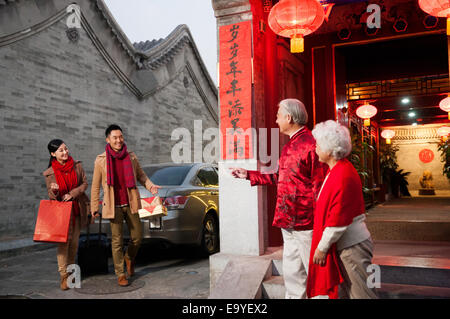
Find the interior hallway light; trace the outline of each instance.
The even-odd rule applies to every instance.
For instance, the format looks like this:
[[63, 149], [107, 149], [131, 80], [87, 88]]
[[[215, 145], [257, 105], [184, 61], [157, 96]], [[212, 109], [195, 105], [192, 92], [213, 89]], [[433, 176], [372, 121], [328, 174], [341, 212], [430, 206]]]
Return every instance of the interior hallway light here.
[[410, 117], [415, 117], [416, 113], [415, 115], [415, 112], [409, 112], [408, 115]]
[[404, 98], [400, 101], [404, 104], [408, 104], [410, 101], [410, 99], [408, 98]]
[[281, 0], [272, 7], [268, 17], [268, 23], [273, 32], [281, 36], [291, 38], [290, 47], [291, 53], [300, 53], [304, 51], [304, 41], [303, 37], [317, 30], [323, 23], [325, 16], [324, 9], [320, 3], [316, 0]]

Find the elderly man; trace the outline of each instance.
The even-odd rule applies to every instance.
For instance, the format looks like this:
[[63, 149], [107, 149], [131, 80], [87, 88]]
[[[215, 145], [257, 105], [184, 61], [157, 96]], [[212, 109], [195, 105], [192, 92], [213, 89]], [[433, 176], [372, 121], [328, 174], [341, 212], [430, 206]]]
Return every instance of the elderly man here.
[[289, 136], [291, 140], [283, 147], [278, 164], [278, 173], [264, 174], [257, 171], [248, 171], [242, 168], [231, 168], [231, 173], [234, 177], [250, 180], [252, 186], [273, 184], [277, 184], [277, 198], [273, 226], [281, 228], [284, 243], [283, 258], [283, 273], [287, 299], [306, 299], [306, 286], [313, 225], [313, 208], [316, 195], [323, 181], [326, 170], [324, 165], [319, 162], [315, 150], [315, 141], [310, 131], [305, 126], [308, 120], [308, 116], [304, 104], [296, 99], [284, 99], [279, 104], [276, 123], [278, 124], [281, 133]]

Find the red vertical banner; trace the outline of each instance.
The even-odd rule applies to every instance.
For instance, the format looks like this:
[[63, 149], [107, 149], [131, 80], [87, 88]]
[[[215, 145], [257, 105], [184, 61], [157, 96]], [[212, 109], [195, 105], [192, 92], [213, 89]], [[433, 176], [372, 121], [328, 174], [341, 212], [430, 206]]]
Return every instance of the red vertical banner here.
[[244, 159], [253, 158], [251, 129], [252, 125], [252, 30], [251, 21], [247, 21], [219, 27], [219, 85], [220, 107], [220, 119], [222, 159]]

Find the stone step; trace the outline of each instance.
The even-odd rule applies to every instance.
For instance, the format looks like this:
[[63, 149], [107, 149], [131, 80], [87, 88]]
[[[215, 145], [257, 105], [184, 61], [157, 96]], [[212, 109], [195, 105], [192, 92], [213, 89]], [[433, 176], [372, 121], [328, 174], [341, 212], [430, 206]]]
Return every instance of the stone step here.
[[[434, 268], [394, 265], [385, 265], [377, 262], [382, 260], [374, 258], [374, 264], [378, 264], [380, 266], [381, 276], [381, 282], [385, 283], [413, 285], [424, 286], [428, 286], [450, 288], [450, 269], [446, 268]], [[272, 276], [278, 277], [283, 275], [282, 266], [282, 260], [278, 260], [273, 262], [272, 267]]]
[[[434, 287], [417, 285], [395, 284], [382, 282], [380, 288], [376, 289], [378, 295], [380, 299], [450, 299], [450, 288], [442, 287]], [[285, 290], [283, 276], [272, 276], [262, 283], [262, 299], [285, 299]]]
[[[385, 256], [375, 256], [372, 261], [375, 264], [380, 266], [381, 278], [382, 283], [400, 284], [422, 286], [450, 288], [450, 260], [445, 258], [419, 257]], [[272, 276], [283, 276], [282, 260], [272, 260]]]
[[268, 279], [262, 282], [262, 298], [265, 299], [284, 299], [285, 297], [285, 289], [283, 276], [272, 276]]
[[371, 234], [372, 240], [393, 240], [416, 241], [450, 241], [450, 221], [430, 220], [415, 220], [411, 221], [407, 220], [385, 220], [373, 218], [367, 218], [366, 223], [367, 227]]
[[450, 288], [436, 287], [425, 286], [411, 285], [398, 284], [382, 283], [381, 288], [377, 290], [380, 299], [450, 299]]

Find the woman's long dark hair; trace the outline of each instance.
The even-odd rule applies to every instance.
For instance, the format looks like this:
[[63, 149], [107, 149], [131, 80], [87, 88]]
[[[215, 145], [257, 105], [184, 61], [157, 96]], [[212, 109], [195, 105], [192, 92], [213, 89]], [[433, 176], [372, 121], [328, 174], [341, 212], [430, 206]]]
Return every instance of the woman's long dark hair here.
[[48, 144], [48, 149], [50, 154], [50, 158], [48, 167], [50, 167], [52, 165], [52, 161], [55, 157], [54, 158], [51, 154], [52, 152], [56, 152], [60, 146], [64, 143], [62, 140], [58, 139], [52, 139]]

